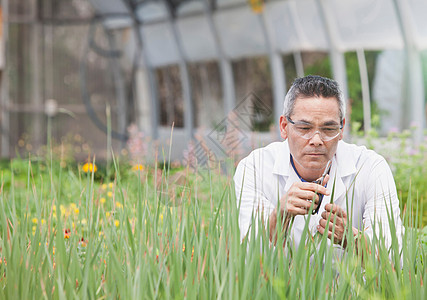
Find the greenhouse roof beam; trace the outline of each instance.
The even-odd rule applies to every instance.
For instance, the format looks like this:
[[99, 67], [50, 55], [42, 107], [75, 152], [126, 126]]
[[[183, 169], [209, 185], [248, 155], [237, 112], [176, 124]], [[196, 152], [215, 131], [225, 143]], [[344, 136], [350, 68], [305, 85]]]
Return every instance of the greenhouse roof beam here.
[[[265, 42], [267, 47], [271, 71], [272, 79], [273, 99], [274, 123], [277, 127], [279, 129], [278, 123], [283, 110], [283, 105], [285, 96], [286, 86], [286, 79], [284, 69], [283, 60], [281, 54], [276, 50], [277, 48], [275, 44], [274, 36], [271, 32], [271, 28], [267, 27], [269, 26], [263, 11], [259, 15], [260, 24], [265, 38]], [[277, 134], [279, 137], [279, 130], [277, 130]]]
[[[332, 69], [333, 74], [334, 78], [339, 84], [341, 88], [342, 92], [344, 96], [344, 101], [348, 101], [348, 85], [346, 73], [346, 69], [344, 53], [339, 49], [338, 44], [339, 39], [334, 26], [332, 23], [333, 17], [331, 14], [331, 10], [327, 7], [325, 2], [321, 0], [315, 0], [318, 6], [318, 10], [321, 17], [324, 29], [329, 46]], [[344, 126], [345, 136], [349, 136], [349, 126]], [[349, 120], [349, 117], [347, 113], [350, 110], [347, 110], [346, 115], [346, 119]]]
[[211, 0], [203, 0], [205, 5], [205, 9], [207, 21], [212, 34], [214, 38], [216, 50], [218, 58], [221, 77], [221, 83], [223, 96], [224, 114], [227, 115], [233, 110], [236, 104], [235, 97], [235, 89], [232, 66], [230, 61], [225, 54], [221, 41], [219, 37], [219, 33], [212, 16], [212, 13], [215, 6], [215, 1]]
[[[136, 12], [139, 6], [144, 4], [149, 1], [139, 1], [132, 5], [128, 2], [132, 2], [129, 0], [121, 0], [129, 3], [125, 3], [127, 6], [130, 14], [131, 14], [133, 22], [132, 25], [135, 38], [137, 42], [136, 49], [136, 56], [137, 68], [142, 67], [145, 71], [146, 76], [142, 77], [141, 76], [137, 77], [135, 76], [137, 71], [133, 69], [133, 76], [134, 84], [138, 78], [145, 80], [149, 90], [151, 111], [150, 118], [150, 130], [152, 138], [157, 138], [159, 133], [158, 132], [160, 110], [159, 105], [159, 100], [157, 90], [157, 85], [153, 68], [150, 66], [147, 55], [146, 51], [144, 51], [144, 37], [143, 32], [141, 29], [142, 21], [136, 16]], [[138, 103], [140, 102], [136, 95], [137, 106], [138, 104], [138, 110], [141, 111], [142, 103]]]
[[363, 49], [359, 49], [356, 51], [359, 68], [360, 78], [362, 90], [363, 113], [364, 130], [367, 135], [371, 129], [371, 116], [370, 101], [369, 82], [365, 54]]
[[170, 1], [166, 0], [163, 0], [168, 9], [169, 18], [168, 18], [167, 22], [171, 30], [178, 52], [179, 65], [181, 82], [182, 86], [182, 92], [184, 103], [184, 126], [186, 133], [187, 138], [190, 139], [192, 138], [194, 131], [194, 108], [192, 96], [191, 91], [191, 83], [188, 70], [187, 63], [185, 57], [182, 43], [179, 35], [175, 20], [175, 15], [173, 11], [174, 6], [170, 5]]

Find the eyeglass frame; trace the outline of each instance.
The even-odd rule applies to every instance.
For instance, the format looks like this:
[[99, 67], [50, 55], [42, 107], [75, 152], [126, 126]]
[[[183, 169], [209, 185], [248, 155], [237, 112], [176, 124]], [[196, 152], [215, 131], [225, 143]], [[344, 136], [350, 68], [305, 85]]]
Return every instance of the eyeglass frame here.
[[[322, 137], [324, 135], [318, 130], [316, 130], [311, 137], [306, 138], [306, 137], [299, 135], [302, 138], [308, 140], [312, 139], [316, 134], [317, 132], [322, 141], [330, 141], [334, 139], [339, 136], [340, 132], [339, 132], [333, 137], [328, 137], [328, 139], [326, 139]], [[287, 121], [293, 125], [298, 125], [288, 116], [286, 116]], [[342, 130], [343, 128], [343, 122], [341, 119], [340, 123], [339, 130]]]

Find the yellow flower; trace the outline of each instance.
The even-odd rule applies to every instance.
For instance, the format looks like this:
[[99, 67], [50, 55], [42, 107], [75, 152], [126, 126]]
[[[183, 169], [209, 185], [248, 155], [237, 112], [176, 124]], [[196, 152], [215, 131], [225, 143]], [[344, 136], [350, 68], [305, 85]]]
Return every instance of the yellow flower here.
[[79, 209], [77, 208], [76, 209], [75, 207], [74, 212], [77, 216], [79, 213]]
[[140, 164], [137, 164], [132, 167], [132, 171], [143, 171], [145, 169], [144, 165]]
[[163, 215], [162, 212], [159, 216], [161, 221], [163, 221]]
[[119, 227], [120, 223], [119, 220], [115, 220], [114, 223], [115, 226], [118, 227]]
[[109, 183], [108, 186], [111, 190], [114, 186], [114, 184], [113, 183]]
[[100, 198], [100, 203], [103, 204], [106, 202], [106, 199], [103, 197]]
[[120, 202], [116, 201], [115, 206], [118, 208], [123, 208], [123, 206]]
[[45, 224], [46, 220], [45, 222], [45, 219], [42, 219], [41, 222], [42, 225]]
[[96, 172], [97, 170], [97, 166], [95, 164], [89, 163], [85, 163], [82, 168], [83, 172], [87, 173], [90, 172]]
[[77, 207], [75, 203], [71, 203], [70, 205], [71, 209], [75, 209]]
[[104, 191], [107, 187], [107, 184], [104, 183], [104, 185], [103, 183], [101, 187]]
[[38, 223], [38, 219], [36, 218], [32, 218], [32, 222], [33, 224], [37, 224]]
[[110, 190], [107, 194], [108, 197], [112, 197], [113, 195], [113, 194]]
[[103, 236], [104, 234], [104, 232], [102, 231], [99, 232], [99, 237]]
[[110, 215], [110, 212], [106, 212], [106, 216], [107, 218], [110, 217], [111, 213]]
[[56, 205], [53, 205], [52, 208], [55, 213], [56, 211]]
[[263, 8], [264, 4], [262, 0], [249, 0], [249, 3], [253, 12], [257, 14], [258, 14], [262, 12], [264, 7]]

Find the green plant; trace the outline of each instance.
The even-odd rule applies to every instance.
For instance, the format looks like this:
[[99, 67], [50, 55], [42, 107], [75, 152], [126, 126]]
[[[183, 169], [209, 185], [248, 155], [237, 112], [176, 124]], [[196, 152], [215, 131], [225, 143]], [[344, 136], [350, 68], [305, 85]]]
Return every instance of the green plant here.
[[[173, 171], [147, 166], [142, 170], [132, 171], [129, 165], [120, 165], [116, 159], [114, 163], [114, 181], [101, 183], [95, 180], [95, 174], [78, 172], [77, 168], [63, 169], [57, 161], [49, 163], [24, 160], [14, 161], [10, 169], [10, 186], [0, 189], [0, 298], [20, 299], [35, 298], [121, 298], [125, 299], [160, 298], [352, 298], [424, 298], [426, 273], [425, 231], [413, 230], [418, 221], [414, 215], [406, 213], [404, 219], [406, 230], [403, 240], [403, 268], [399, 267], [398, 249], [393, 244], [391, 260], [380, 236], [371, 243], [379, 250], [357, 255], [354, 251], [354, 242], [350, 244], [340, 260], [334, 260], [336, 249], [328, 244], [325, 237], [315, 240], [310, 239], [294, 252], [271, 246], [265, 230], [252, 231], [251, 236], [241, 242], [238, 224], [238, 209], [231, 179], [213, 170], [203, 174], [204, 178], [187, 169]], [[181, 172], [185, 180], [169, 180], [177, 172]], [[417, 202], [409, 196], [408, 205]], [[180, 201], [171, 201], [171, 197], [178, 197]], [[37, 169], [43, 164], [45, 170]], [[258, 222], [258, 229], [264, 225]], [[176, 182], [180, 188], [174, 189]]]

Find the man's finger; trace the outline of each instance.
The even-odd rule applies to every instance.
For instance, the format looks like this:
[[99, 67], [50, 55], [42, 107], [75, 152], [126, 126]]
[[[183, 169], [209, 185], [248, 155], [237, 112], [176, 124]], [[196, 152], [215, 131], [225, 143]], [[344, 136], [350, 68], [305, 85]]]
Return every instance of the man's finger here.
[[330, 193], [327, 188], [326, 188], [323, 186], [313, 182], [303, 182], [299, 184], [299, 188], [302, 190], [306, 190], [319, 193], [327, 196], [331, 194]]
[[338, 205], [329, 203], [325, 205], [325, 211], [330, 212], [339, 216], [342, 217], [346, 218], [347, 217], [346, 212]]
[[288, 212], [289, 212], [293, 215], [303, 215], [307, 214], [308, 210], [306, 208], [296, 207], [294, 206], [290, 208], [289, 207]]
[[324, 182], [323, 180], [323, 185], [326, 185], [328, 182], [330, 178], [329, 174], [328, 173], [325, 177]]
[[335, 223], [337, 226], [341, 226], [345, 225], [345, 221], [342, 216], [335, 214], [324, 211], [321, 215], [322, 219], [320, 220], [325, 220], [325, 221], [329, 219], [331, 223]]
[[327, 220], [321, 219], [319, 222], [320, 225], [325, 228], [328, 227], [328, 230], [331, 231], [332, 231], [335, 226], [335, 231], [339, 230], [339, 226], [338, 224], [334, 224], [331, 220], [328, 224]]
[[302, 200], [308, 201], [307, 200], [313, 201], [312, 200], [314, 199], [317, 203], [319, 198], [317, 194], [311, 191], [300, 190], [298, 194], [295, 194], [295, 196]]
[[323, 235], [325, 232], [325, 228], [319, 225], [318, 227], [317, 225], [317, 229], [319, 233]]

